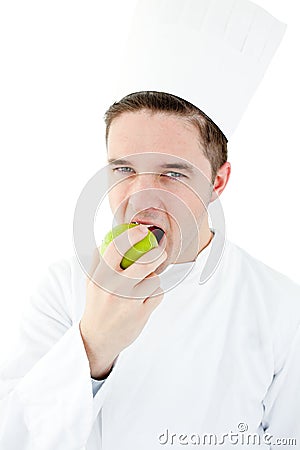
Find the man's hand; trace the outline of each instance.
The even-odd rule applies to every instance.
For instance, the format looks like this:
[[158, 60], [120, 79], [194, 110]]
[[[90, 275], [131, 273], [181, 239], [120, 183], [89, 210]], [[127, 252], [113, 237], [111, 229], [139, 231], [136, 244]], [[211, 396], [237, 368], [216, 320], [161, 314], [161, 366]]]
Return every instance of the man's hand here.
[[80, 324], [80, 330], [91, 368], [91, 376], [96, 379], [105, 378], [111, 369], [114, 361], [122, 350], [131, 344], [140, 334], [152, 312], [159, 304], [163, 298], [164, 293], [160, 286], [160, 279], [154, 271], [163, 263], [167, 256], [166, 252], [160, 247], [152, 249], [124, 271], [120, 266], [121, 259], [126, 251], [145, 236], [148, 231], [146, 227], [139, 225], [124, 232], [109, 244], [102, 258], [97, 248], [95, 252], [90, 273], [91, 279], [87, 277], [86, 290], [86, 305]]

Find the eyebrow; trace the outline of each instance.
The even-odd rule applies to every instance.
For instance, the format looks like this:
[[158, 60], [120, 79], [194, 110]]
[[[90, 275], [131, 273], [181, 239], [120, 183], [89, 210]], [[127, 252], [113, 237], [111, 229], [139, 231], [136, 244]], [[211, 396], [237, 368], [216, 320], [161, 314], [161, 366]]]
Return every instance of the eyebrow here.
[[170, 169], [174, 168], [182, 170], [185, 170], [191, 173], [195, 172], [194, 171], [193, 166], [185, 163], [168, 163], [160, 165], [161, 168], [166, 168], [164, 169], [170, 168]]
[[108, 163], [114, 165], [119, 165], [124, 164], [124, 165], [126, 164], [131, 165], [132, 163], [128, 160], [121, 159], [117, 159], [111, 158], [113, 159], [108, 159]]
[[[185, 170], [191, 173], [194, 173], [194, 169], [193, 166], [186, 163], [177, 163], [173, 162], [175, 163], [166, 163], [159, 165], [160, 168], [167, 169], [176, 169]], [[129, 160], [121, 159], [108, 159], [108, 163], [114, 165], [133, 165]]]

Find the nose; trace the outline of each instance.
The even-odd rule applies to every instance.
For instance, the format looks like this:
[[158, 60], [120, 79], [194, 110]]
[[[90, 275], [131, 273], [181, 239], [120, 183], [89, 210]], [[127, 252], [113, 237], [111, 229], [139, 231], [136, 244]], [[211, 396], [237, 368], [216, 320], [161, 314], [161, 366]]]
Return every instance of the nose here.
[[159, 175], [154, 173], [145, 173], [136, 175], [128, 187], [128, 191], [127, 194], [129, 199], [128, 203], [135, 214], [145, 209], [154, 208], [164, 209], [163, 206], [163, 191], [161, 188], [159, 181]]

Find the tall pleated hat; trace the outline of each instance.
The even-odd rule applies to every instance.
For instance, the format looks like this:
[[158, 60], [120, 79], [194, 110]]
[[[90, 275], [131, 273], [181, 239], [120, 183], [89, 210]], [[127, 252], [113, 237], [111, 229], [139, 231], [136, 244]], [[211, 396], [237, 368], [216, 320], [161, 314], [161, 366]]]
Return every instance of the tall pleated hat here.
[[188, 101], [204, 112], [222, 131], [228, 140], [236, 128], [250, 100], [262, 79], [284, 35], [287, 26], [275, 18], [264, 9], [247, 0], [138, 0], [128, 35], [122, 60], [119, 65], [118, 75], [111, 87], [112, 104], [129, 94], [142, 91], [156, 91], [172, 94]]

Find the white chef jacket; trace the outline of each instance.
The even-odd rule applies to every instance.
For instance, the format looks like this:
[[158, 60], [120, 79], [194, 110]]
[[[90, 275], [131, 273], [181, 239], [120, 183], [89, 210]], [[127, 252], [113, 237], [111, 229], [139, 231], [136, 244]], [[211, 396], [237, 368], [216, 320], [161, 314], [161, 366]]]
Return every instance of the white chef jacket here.
[[[206, 283], [199, 284], [199, 276], [207, 259], [213, 240], [198, 256], [195, 263], [176, 264], [172, 273], [175, 280], [190, 265], [192, 270], [177, 286], [166, 293], [162, 301], [152, 314], [138, 338], [119, 355], [111, 372], [103, 383], [92, 382], [89, 365], [79, 330], [79, 322], [84, 311], [86, 277], [75, 256], [52, 264], [23, 314], [19, 344], [10, 361], [0, 369], [0, 450], [143, 450], [197, 448], [205, 441], [205, 435], [213, 434], [212, 443], [223, 449], [245, 448], [246, 438], [251, 444], [247, 448], [278, 448], [278, 439], [285, 443], [284, 448], [300, 448], [300, 286], [288, 278], [265, 265], [231, 242], [226, 239], [224, 253], [216, 270]], [[220, 231], [215, 230], [215, 239], [221, 236]]]

